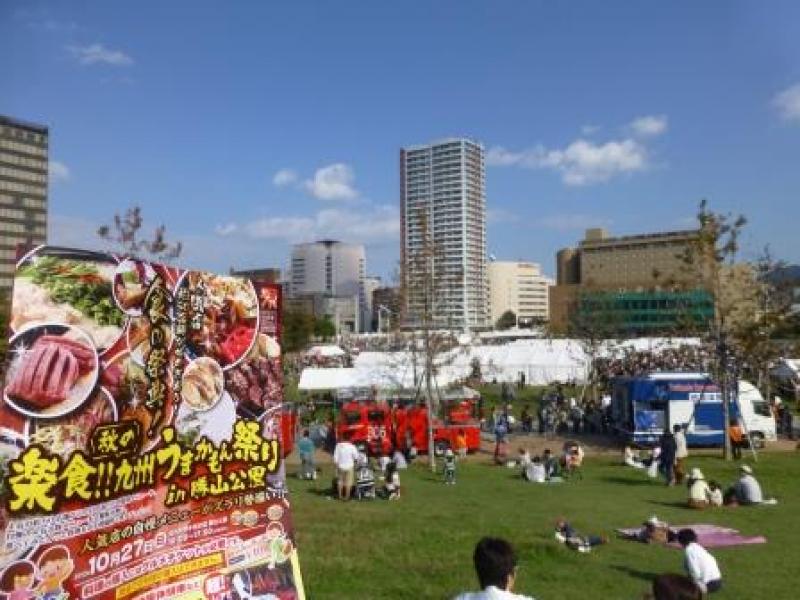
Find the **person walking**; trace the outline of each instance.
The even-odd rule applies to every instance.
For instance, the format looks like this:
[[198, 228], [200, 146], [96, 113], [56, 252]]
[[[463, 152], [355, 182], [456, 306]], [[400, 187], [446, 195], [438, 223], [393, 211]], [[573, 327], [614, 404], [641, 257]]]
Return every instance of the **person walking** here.
[[676, 452], [676, 443], [674, 435], [667, 429], [661, 437], [660, 444], [661, 451], [659, 468], [660, 468], [668, 486], [675, 485], [675, 477], [674, 472]]
[[722, 586], [722, 577], [716, 559], [702, 546], [697, 541], [697, 536], [694, 530], [686, 528], [679, 531], [677, 535], [678, 542], [684, 549], [684, 566], [688, 576], [692, 579], [700, 592], [704, 595], [718, 591]]
[[673, 429], [673, 434], [676, 449], [675, 454], [675, 483], [682, 484], [685, 478], [686, 470], [686, 461], [689, 455], [685, 431], [685, 425], [674, 424]]
[[737, 460], [741, 459], [741, 450], [744, 444], [743, 441], [744, 438], [741, 426], [737, 419], [731, 419], [729, 426], [729, 434], [733, 458]]

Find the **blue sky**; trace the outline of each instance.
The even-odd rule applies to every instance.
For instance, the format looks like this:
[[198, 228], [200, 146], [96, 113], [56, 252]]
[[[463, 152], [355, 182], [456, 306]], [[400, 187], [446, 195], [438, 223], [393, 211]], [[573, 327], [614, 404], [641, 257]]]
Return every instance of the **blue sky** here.
[[800, 262], [797, 230], [800, 217], [800, 4], [793, 2], [592, 2], [212, 2], [196, 0], [167, 2], [3, 2], [0, 6], [0, 112], [51, 126], [51, 241], [95, 247], [94, 229], [118, 211], [138, 202], [151, 224], [162, 223], [186, 244], [185, 264], [214, 270], [286, 264], [290, 243], [324, 236], [367, 243], [369, 272], [391, 274], [398, 257], [398, 148], [461, 134], [481, 141], [487, 150], [488, 247], [497, 258], [536, 260], [552, 275], [555, 250], [578, 240], [587, 226], [605, 226], [617, 234], [689, 227], [699, 199], [708, 198], [714, 210], [744, 213], [750, 221], [744, 242], [746, 258], [768, 243], [778, 257]]

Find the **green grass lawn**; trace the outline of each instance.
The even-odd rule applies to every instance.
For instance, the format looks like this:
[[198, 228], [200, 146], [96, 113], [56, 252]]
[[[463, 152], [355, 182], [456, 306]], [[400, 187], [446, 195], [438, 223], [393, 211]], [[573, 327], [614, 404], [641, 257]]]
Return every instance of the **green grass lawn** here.
[[[477, 588], [471, 557], [475, 542], [483, 535], [504, 536], [516, 546], [520, 563], [517, 591], [542, 599], [641, 599], [654, 573], [682, 572], [682, 553], [676, 549], [613, 539], [614, 527], [635, 526], [654, 513], [672, 525], [706, 522], [738, 528], [745, 535], [766, 535], [768, 544], [711, 550], [721, 566], [725, 589], [713, 597], [720, 599], [768, 598], [772, 600], [798, 598], [794, 561], [800, 559], [800, 512], [795, 502], [800, 495], [800, 465], [797, 454], [763, 454], [755, 468], [766, 494], [777, 496], [778, 506], [694, 511], [684, 507], [685, 487], [670, 488], [648, 479], [643, 472], [616, 465], [616, 457], [588, 458], [583, 480], [554, 485], [529, 484], [516, 477], [516, 470], [490, 466], [488, 456], [480, 455], [459, 466], [457, 486], [446, 486], [421, 463], [402, 473], [403, 498], [393, 503], [381, 500], [343, 503], [329, 499], [316, 488], [331, 480], [331, 467], [327, 467], [318, 483], [289, 478], [300, 559], [309, 599], [394, 599], [451, 598], [459, 592]], [[559, 515], [565, 515], [580, 532], [613, 535], [610, 544], [580, 555], [553, 540], [553, 521]], [[712, 457], [700, 457], [688, 463], [702, 468], [708, 478], [727, 484], [735, 478], [737, 466]]]

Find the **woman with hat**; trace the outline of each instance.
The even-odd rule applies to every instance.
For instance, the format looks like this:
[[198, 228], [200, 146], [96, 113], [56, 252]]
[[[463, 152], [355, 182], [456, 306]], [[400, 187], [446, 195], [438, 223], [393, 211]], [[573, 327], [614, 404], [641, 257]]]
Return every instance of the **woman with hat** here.
[[711, 491], [709, 485], [700, 469], [695, 467], [691, 469], [687, 483], [689, 491], [688, 505], [691, 508], [703, 509], [709, 506], [709, 499], [711, 495]]

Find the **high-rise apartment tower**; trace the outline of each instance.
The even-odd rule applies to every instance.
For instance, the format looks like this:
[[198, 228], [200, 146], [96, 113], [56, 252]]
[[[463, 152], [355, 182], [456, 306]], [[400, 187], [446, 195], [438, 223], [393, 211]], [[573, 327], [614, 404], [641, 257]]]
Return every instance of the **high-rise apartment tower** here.
[[430, 314], [434, 326], [456, 329], [481, 329], [489, 326], [487, 261], [486, 254], [486, 211], [484, 150], [482, 145], [467, 139], [449, 139], [427, 145], [409, 147], [400, 150], [401, 224], [401, 259], [403, 266], [407, 307], [406, 326], [413, 327], [423, 324], [425, 313]]
[[18, 247], [31, 247], [45, 243], [47, 231], [48, 161], [48, 129], [44, 126], [26, 122], [0, 115], [0, 292], [8, 292], [12, 285]]

